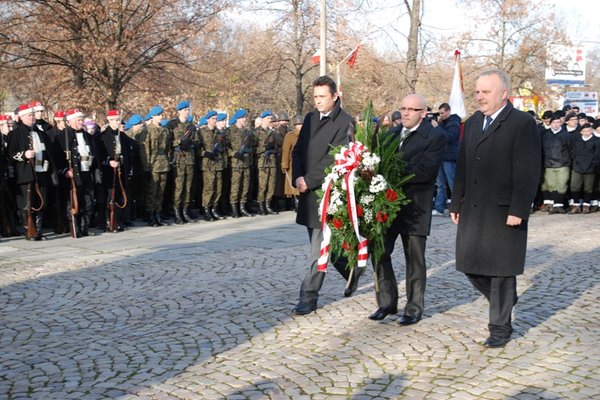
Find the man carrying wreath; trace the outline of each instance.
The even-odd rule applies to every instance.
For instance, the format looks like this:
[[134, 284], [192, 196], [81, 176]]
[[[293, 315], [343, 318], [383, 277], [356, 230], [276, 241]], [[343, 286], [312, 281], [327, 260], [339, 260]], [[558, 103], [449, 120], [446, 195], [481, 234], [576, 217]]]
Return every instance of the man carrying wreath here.
[[430, 232], [435, 180], [442, 161], [445, 149], [446, 137], [441, 128], [435, 128], [425, 118], [427, 114], [426, 102], [423, 96], [411, 93], [402, 100], [400, 109], [402, 121], [400, 152], [406, 164], [405, 173], [413, 176], [403, 187], [406, 196], [410, 199], [410, 203], [403, 206], [385, 235], [384, 244], [384, 253], [375, 269], [378, 288], [376, 295], [379, 308], [368, 317], [373, 320], [382, 320], [388, 315], [397, 313], [398, 292], [396, 279], [390, 258], [399, 234], [401, 237], [405, 255], [406, 273], [406, 288], [407, 302], [402, 316], [399, 321], [400, 325], [408, 325], [416, 323], [421, 319], [424, 307], [424, 297], [426, 281], [426, 268], [425, 255], [426, 239]]
[[[293, 308], [292, 313], [296, 315], [303, 315], [308, 314], [316, 310], [318, 298], [318, 293], [323, 283], [325, 273], [317, 269], [321, 243], [323, 239], [322, 225], [318, 211], [319, 205], [316, 190], [320, 188], [326, 175], [325, 170], [335, 160], [330, 154], [331, 148], [348, 144], [353, 136], [354, 128], [354, 122], [351, 116], [342, 109], [338, 95], [336, 83], [329, 76], [322, 76], [313, 81], [313, 97], [316, 109], [307, 114], [292, 154], [292, 168], [293, 174], [292, 181], [300, 193], [296, 222], [307, 227], [311, 248], [311, 264], [308, 272], [301, 285], [298, 305]], [[347, 260], [340, 258], [333, 263], [338, 271], [347, 281], [350, 275], [350, 270], [346, 268]], [[352, 280], [344, 293], [345, 296], [350, 296], [357, 286], [360, 271], [352, 275]]]

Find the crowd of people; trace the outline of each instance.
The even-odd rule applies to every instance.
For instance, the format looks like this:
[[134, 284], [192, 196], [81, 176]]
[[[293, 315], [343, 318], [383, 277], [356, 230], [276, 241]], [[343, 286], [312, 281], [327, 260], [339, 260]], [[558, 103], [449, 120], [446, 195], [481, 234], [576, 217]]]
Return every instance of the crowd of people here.
[[[551, 214], [587, 214], [598, 211], [600, 199], [600, 117], [595, 118], [579, 111], [579, 107], [566, 106], [560, 110], [546, 110], [540, 117], [533, 112], [529, 112], [536, 121], [542, 145], [541, 179], [537, 194], [531, 212], [541, 211]], [[439, 113], [430, 115], [435, 126], [440, 126], [445, 132], [448, 140], [443, 161], [436, 180], [437, 191], [432, 212], [434, 216], [446, 216], [451, 201], [456, 163], [461, 135], [460, 117], [450, 112], [450, 106], [446, 103], [439, 106]]]
[[[77, 108], [53, 112], [53, 125], [45, 119], [46, 109], [39, 101], [22, 104], [12, 114], [0, 114], [1, 147], [0, 166], [0, 233], [4, 236], [25, 235], [28, 240], [44, 240], [43, 231], [51, 229], [56, 233], [70, 233], [73, 238], [95, 235], [94, 228], [107, 232], [119, 232], [134, 224], [134, 219], [143, 219], [150, 226], [163, 226], [171, 217], [175, 224], [194, 223], [201, 219], [212, 222], [229, 216], [236, 218], [272, 214], [295, 208], [297, 191], [291, 184], [291, 151], [297, 139], [304, 119], [300, 116], [290, 121], [285, 113], [262, 112], [251, 127], [247, 110], [239, 109], [231, 116], [210, 110], [196, 123], [190, 114], [191, 104], [186, 99], [175, 106], [175, 118], [165, 119], [166, 111], [160, 106], [152, 107], [146, 115], [134, 114], [124, 121], [119, 110], [108, 110], [102, 126]], [[195, 216], [191, 210], [198, 210], [201, 215]]]

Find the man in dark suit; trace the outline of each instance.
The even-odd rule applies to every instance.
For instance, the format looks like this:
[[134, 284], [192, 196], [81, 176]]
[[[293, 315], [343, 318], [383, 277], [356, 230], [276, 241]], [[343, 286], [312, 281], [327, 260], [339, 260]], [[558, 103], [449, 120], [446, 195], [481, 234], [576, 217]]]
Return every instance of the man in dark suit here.
[[480, 110], [476, 112], [466, 121], [463, 140], [459, 151], [454, 187], [456, 201], [451, 202], [451, 219], [457, 224], [456, 265], [458, 271], [465, 273], [475, 288], [489, 300], [489, 336], [483, 344], [487, 347], [502, 347], [509, 341], [512, 332], [511, 315], [513, 307], [517, 300], [516, 287], [516, 275], [522, 274], [525, 260], [527, 237], [527, 221], [540, 179], [541, 145], [535, 121], [529, 114], [516, 110], [508, 100], [510, 85], [508, 76], [501, 70], [489, 70], [480, 75], [476, 83], [476, 99]]
[[378, 309], [368, 317], [373, 320], [383, 320], [388, 314], [397, 314], [398, 293], [396, 279], [391, 261], [391, 257], [397, 237], [401, 236], [405, 257], [407, 302], [399, 322], [401, 326], [417, 323], [422, 317], [424, 306], [424, 295], [426, 283], [426, 272], [425, 255], [426, 239], [430, 232], [435, 180], [443, 158], [447, 138], [441, 128], [434, 128], [426, 118], [427, 112], [426, 101], [421, 95], [411, 94], [403, 99], [401, 104], [402, 128], [400, 132], [402, 139], [399, 149], [406, 164], [406, 174], [414, 174], [412, 179], [404, 185], [403, 189], [411, 202], [402, 208], [384, 238], [384, 253], [379, 264], [374, 267], [378, 286], [376, 294]]
[[[325, 174], [325, 168], [332, 164], [334, 159], [329, 153], [332, 147], [348, 144], [354, 131], [353, 118], [342, 109], [335, 82], [327, 76], [323, 76], [313, 81], [313, 97], [316, 109], [306, 116], [296, 144], [292, 153], [293, 173], [292, 181], [300, 193], [296, 222], [307, 227], [311, 248], [311, 263], [310, 268], [301, 285], [299, 303], [293, 308], [292, 313], [296, 315], [303, 315], [308, 314], [316, 310], [319, 291], [326, 273], [317, 270], [320, 247], [323, 237], [322, 227], [318, 212], [319, 205], [315, 190], [321, 187]], [[332, 264], [347, 281], [350, 275], [346, 259], [338, 259]], [[360, 273], [356, 272], [344, 294], [349, 297], [357, 286]]]

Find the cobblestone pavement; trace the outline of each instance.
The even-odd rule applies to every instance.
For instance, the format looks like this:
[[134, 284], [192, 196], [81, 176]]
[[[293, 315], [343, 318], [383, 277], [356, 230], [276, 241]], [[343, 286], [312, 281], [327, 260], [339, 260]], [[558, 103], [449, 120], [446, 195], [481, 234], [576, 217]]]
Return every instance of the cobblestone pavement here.
[[[20, 238], [0, 240], [0, 399], [324, 399], [575, 399], [600, 398], [600, 289], [600, 213], [589, 215], [534, 215], [531, 220], [527, 272], [517, 280], [520, 299], [515, 311], [513, 340], [503, 349], [484, 349], [481, 344], [487, 335], [487, 303], [454, 268], [454, 229], [448, 218], [436, 217], [427, 249], [428, 277], [425, 317], [419, 324], [401, 328], [393, 316], [379, 323], [366, 319], [375, 307], [372, 276], [362, 277], [357, 294], [343, 298], [344, 283], [333, 269], [325, 281], [317, 312], [303, 317], [291, 317], [290, 310], [296, 301], [300, 282], [306, 269], [309, 246], [305, 229], [294, 224], [294, 213], [286, 212], [279, 215], [157, 228], [140, 227], [125, 232], [75, 240], [63, 235], [43, 242], [28, 242]], [[404, 290], [403, 254], [399, 248], [394, 255], [402, 303]]]

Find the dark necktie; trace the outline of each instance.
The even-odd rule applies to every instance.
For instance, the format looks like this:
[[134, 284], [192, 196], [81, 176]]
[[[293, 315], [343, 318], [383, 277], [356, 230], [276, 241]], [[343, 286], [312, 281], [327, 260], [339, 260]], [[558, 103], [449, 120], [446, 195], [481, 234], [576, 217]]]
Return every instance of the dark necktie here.
[[488, 129], [492, 121], [492, 117], [491, 116], [487, 116], [485, 122], [484, 127], [482, 133], [485, 133]]

